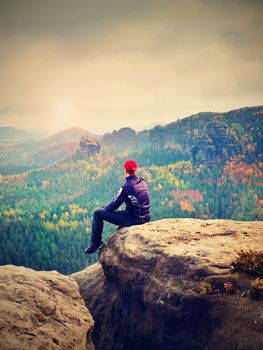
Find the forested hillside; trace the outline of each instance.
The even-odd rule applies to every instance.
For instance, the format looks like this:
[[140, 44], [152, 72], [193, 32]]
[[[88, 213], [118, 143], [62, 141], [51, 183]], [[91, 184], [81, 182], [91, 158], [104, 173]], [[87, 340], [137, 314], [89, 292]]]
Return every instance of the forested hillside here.
[[[263, 165], [262, 161], [263, 107], [255, 107], [242, 109], [220, 115], [213, 113], [203, 113], [177, 121], [168, 125], [137, 133], [125, 128], [106, 135], [100, 141], [102, 148], [99, 153], [79, 158], [74, 155], [47, 167], [37, 168], [27, 168], [22, 173], [0, 176], [0, 265], [9, 263], [32, 267], [36, 269], [55, 269], [64, 273], [69, 273], [79, 270], [95, 261], [97, 255], [86, 257], [83, 251], [89, 242], [90, 232], [90, 223], [94, 209], [110, 202], [125, 179], [122, 163], [129, 158], [136, 159], [140, 167], [139, 174], [147, 180], [150, 188], [152, 220], [170, 217], [219, 218], [238, 220], [263, 220]], [[104, 240], [116, 229], [111, 225], [105, 225]]]

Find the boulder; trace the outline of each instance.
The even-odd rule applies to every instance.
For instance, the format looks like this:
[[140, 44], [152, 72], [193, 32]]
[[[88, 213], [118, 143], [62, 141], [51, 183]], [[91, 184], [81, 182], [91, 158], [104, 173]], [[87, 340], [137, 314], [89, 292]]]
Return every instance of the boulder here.
[[55, 271], [49, 272], [43, 271], [39, 272], [23, 267], [17, 267], [12, 265], [0, 266], [0, 349], [9, 350], [18, 350], [39, 349], [43, 350], [52, 349], [79, 350], [94, 349], [90, 334], [94, 326], [94, 322], [79, 293], [78, 285], [73, 278], [62, 275]]
[[81, 294], [95, 321], [93, 339], [96, 350], [109, 349], [127, 350], [131, 349], [172, 350], [199, 350], [203, 349], [222, 350], [228, 349], [255, 350], [263, 348], [263, 301], [251, 300], [246, 293], [255, 278], [233, 272], [231, 264], [240, 249], [248, 249], [259, 250], [263, 245], [263, 222], [242, 222], [226, 220], [165, 219], [162, 220], [119, 230], [110, 239], [107, 245], [100, 254], [100, 261], [84, 270], [72, 275], [79, 284]]

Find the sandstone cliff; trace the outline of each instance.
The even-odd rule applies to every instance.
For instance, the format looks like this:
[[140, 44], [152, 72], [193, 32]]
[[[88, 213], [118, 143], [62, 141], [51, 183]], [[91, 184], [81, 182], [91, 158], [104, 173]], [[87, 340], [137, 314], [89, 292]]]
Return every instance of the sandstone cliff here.
[[3, 350], [44, 350], [53, 349], [74, 350], [94, 349], [90, 336], [94, 323], [93, 319], [86, 308], [84, 303], [80, 296], [78, 286], [75, 280], [69, 277], [62, 275], [55, 271], [49, 272], [39, 272], [22, 267], [18, 267], [10, 265], [0, 266], [0, 349]]
[[217, 121], [215, 122], [211, 122], [207, 124], [205, 131], [199, 131], [199, 134], [191, 148], [192, 156], [194, 164], [210, 164], [214, 163], [216, 159], [220, 159], [224, 162], [232, 156], [241, 156], [242, 147], [238, 140], [228, 134], [228, 127], [226, 123]]
[[[258, 350], [263, 348], [263, 302], [251, 300], [246, 294], [253, 278], [242, 274], [232, 273], [231, 263], [240, 249], [263, 249], [263, 222], [240, 222], [225, 220], [166, 219], [144, 225], [121, 229], [113, 235], [100, 255], [100, 262], [72, 276], [78, 281], [81, 294], [95, 321], [95, 326], [93, 334], [96, 350], [162, 349], [193, 350], [227, 350], [231, 349], [246, 350]], [[228, 290], [225, 283], [233, 287]]]

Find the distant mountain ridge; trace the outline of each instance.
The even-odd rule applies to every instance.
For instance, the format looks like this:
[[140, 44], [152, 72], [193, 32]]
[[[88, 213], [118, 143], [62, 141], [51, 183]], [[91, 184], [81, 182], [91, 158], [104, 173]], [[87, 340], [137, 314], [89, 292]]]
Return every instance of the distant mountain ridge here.
[[79, 146], [81, 139], [86, 136], [92, 135], [87, 131], [81, 128], [72, 127], [62, 130], [55, 134], [40, 141], [37, 146], [39, 151], [32, 156], [29, 162], [30, 165], [40, 166], [44, 166], [69, 157], [75, 153]]
[[34, 133], [33, 133], [19, 129], [12, 127], [0, 127], [0, 142], [19, 142], [29, 140], [37, 140], [41, 139], [41, 135]]
[[[176, 146], [181, 147], [181, 153], [187, 153], [191, 156], [193, 146], [198, 153], [201, 145], [207, 154], [214, 148], [221, 148], [221, 151], [225, 151], [229, 154], [224, 154], [227, 158], [232, 154], [237, 154], [245, 156], [247, 160], [252, 161], [262, 159], [263, 155], [263, 106], [258, 106], [254, 107], [246, 107], [223, 113], [202, 112], [182, 119], [164, 126], [158, 126], [150, 130], [149, 139], [151, 146], [163, 149], [170, 149]], [[207, 158], [208, 154], [202, 155]], [[215, 138], [217, 145], [214, 145]]]
[[92, 134], [82, 128], [72, 127], [60, 131], [57, 133], [41, 140], [33, 140], [29, 138], [26, 140], [14, 142], [7, 140], [6, 144], [12, 144], [7, 147], [4, 142], [0, 147], [1, 154], [0, 159], [0, 172], [5, 173], [10, 173], [6, 169], [10, 168], [11, 173], [15, 167], [22, 167], [23, 171], [27, 167], [40, 167], [47, 166], [70, 156], [74, 154], [79, 146], [81, 139], [85, 136]]
[[[246, 107], [222, 113], [214, 112], [202, 112], [183, 118], [167, 124], [138, 132], [128, 126], [96, 138], [106, 152], [120, 152], [134, 150], [139, 161], [151, 163], [153, 152], [159, 166], [167, 158], [177, 160], [191, 160], [198, 162], [213, 162], [219, 154], [220, 158], [228, 159], [233, 155], [241, 156], [249, 162], [263, 160], [263, 105], [254, 107]], [[8, 168], [13, 169], [19, 166], [25, 168], [46, 166], [67, 158], [73, 156], [78, 148], [82, 137], [89, 136], [96, 136], [81, 128], [71, 127], [60, 131], [53, 135], [36, 142], [29, 138], [27, 143], [17, 142], [9, 140], [10, 145], [6, 148], [5, 141], [1, 143], [1, 131], [0, 134], [0, 172], [9, 173]], [[32, 135], [14, 128], [0, 128], [5, 137], [9, 135]], [[144, 160], [147, 151], [151, 156]]]
[[62, 130], [40, 141], [40, 146], [46, 148], [48, 145], [48, 147], [52, 147], [57, 145], [75, 143], [79, 143], [81, 138], [82, 137], [88, 134], [90, 134], [89, 132], [81, 128], [75, 127], [71, 127]]
[[185, 159], [185, 157], [190, 158], [198, 153], [198, 158], [202, 159], [215, 158], [218, 154], [227, 151], [226, 157], [243, 152], [253, 155], [253, 153], [259, 155], [263, 153], [263, 122], [263, 106], [256, 106], [254, 107], [246, 107], [222, 113], [214, 112], [202, 112], [175, 121], [164, 125], [158, 125], [148, 130], [143, 130], [136, 133], [134, 129], [130, 128], [122, 128], [103, 135], [102, 142], [104, 146], [121, 150], [126, 147], [130, 148], [136, 145], [141, 149], [145, 146], [156, 149], [163, 153], [171, 152], [176, 153]]

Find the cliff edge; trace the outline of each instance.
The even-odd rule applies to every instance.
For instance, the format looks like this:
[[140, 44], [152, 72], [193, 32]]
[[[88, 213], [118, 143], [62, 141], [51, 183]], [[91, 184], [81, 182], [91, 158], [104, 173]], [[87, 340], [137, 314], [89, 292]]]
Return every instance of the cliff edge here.
[[28, 268], [10, 265], [0, 266], [0, 349], [7, 350], [26, 350], [30, 349], [47, 350], [61, 349], [66, 350], [95, 350], [90, 335], [94, 322], [79, 293], [79, 289], [75, 280], [67, 276], [64, 276], [55, 271], [48, 272], [44, 271], [38, 272]]
[[72, 275], [79, 284], [81, 294], [95, 321], [93, 336], [96, 350], [162, 349], [193, 350], [209, 349], [216, 350], [234, 349], [243, 350], [257, 350], [263, 347], [263, 309], [262, 300], [253, 300], [246, 294], [255, 278], [241, 273], [232, 273], [231, 264], [240, 249], [260, 250], [263, 246], [263, 222], [242, 222], [226, 220], [165, 219], [162, 220], [119, 230], [110, 239], [107, 245], [100, 254], [100, 262], [78, 273]]

